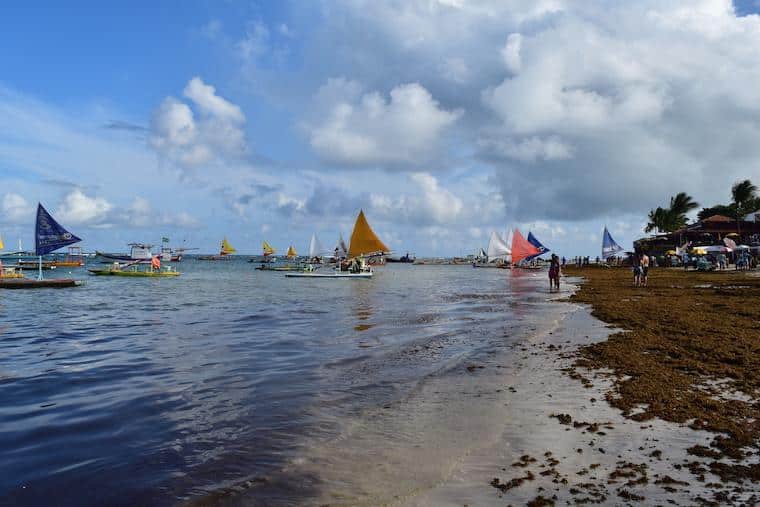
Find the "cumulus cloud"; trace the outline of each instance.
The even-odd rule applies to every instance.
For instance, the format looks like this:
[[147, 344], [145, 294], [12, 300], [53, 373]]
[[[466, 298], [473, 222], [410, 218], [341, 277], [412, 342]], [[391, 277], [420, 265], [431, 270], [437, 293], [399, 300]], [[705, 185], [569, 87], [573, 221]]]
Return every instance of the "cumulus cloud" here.
[[30, 221], [33, 215], [33, 207], [20, 195], [12, 192], [8, 192], [3, 195], [1, 208], [3, 213], [0, 217], [0, 222], [11, 224], [19, 224], [25, 222]]
[[109, 213], [113, 208], [112, 204], [102, 197], [92, 197], [87, 195], [80, 189], [75, 189], [64, 196], [56, 211], [55, 215], [62, 223], [74, 225], [96, 225], [103, 224], [107, 221]]
[[361, 86], [356, 82], [337, 77], [328, 81], [316, 95], [317, 120], [307, 125], [310, 143], [319, 156], [325, 160], [347, 165], [363, 166], [414, 166], [429, 160], [436, 151], [441, 134], [461, 116], [461, 111], [448, 111], [440, 107], [438, 103], [424, 87], [415, 82], [394, 87], [387, 98], [377, 92], [362, 93]]
[[413, 187], [408, 192], [396, 197], [385, 194], [374, 193], [370, 194], [370, 201], [373, 212], [383, 217], [420, 225], [454, 224], [462, 218], [464, 207], [463, 200], [447, 189], [442, 187], [434, 176], [428, 173], [419, 172], [410, 174], [408, 178]]
[[168, 96], [159, 106], [153, 115], [149, 140], [150, 145], [162, 158], [182, 168], [196, 168], [213, 162], [240, 158], [246, 150], [244, 127], [246, 119], [240, 108], [217, 94], [214, 87], [206, 84], [198, 77], [194, 77], [188, 83], [183, 92], [184, 97], [189, 100], [189, 104]]

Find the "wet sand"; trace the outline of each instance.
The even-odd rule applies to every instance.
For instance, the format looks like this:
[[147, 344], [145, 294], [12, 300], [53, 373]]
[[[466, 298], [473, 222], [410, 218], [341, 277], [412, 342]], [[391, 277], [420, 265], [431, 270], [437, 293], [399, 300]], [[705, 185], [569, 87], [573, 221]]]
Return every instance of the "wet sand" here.
[[[749, 391], [759, 370], [749, 371], [758, 357], [752, 355], [759, 345], [757, 315], [740, 304], [729, 317], [719, 320], [726, 300], [745, 298], [760, 286], [760, 279], [724, 274], [710, 275], [654, 270], [648, 290], [628, 288], [628, 270], [586, 270], [567, 273], [584, 277], [582, 288], [574, 295], [566, 277], [563, 293], [545, 296], [558, 301], [536, 305], [534, 326], [522, 336], [465, 363], [452, 365], [451, 370], [428, 378], [407, 396], [347, 422], [340, 439], [304, 443], [302, 455], [279, 474], [259, 484], [246, 485], [220, 503], [235, 505], [403, 505], [416, 506], [605, 504], [754, 505], [758, 484], [751, 475], [757, 466], [757, 451], [751, 432], [756, 422], [744, 419], [758, 409], [756, 391]], [[655, 335], [665, 342], [691, 335], [707, 349], [700, 353], [714, 357], [702, 360], [687, 353], [690, 341], [681, 344], [681, 362], [658, 355], [669, 347], [652, 348]], [[300, 477], [300, 495], [278, 500], [256, 493], [283, 482], [293, 486], [292, 477]], [[739, 365], [721, 366], [725, 351], [732, 350]], [[741, 453], [739, 462], [716, 454], [726, 449]], [[701, 400], [705, 408], [695, 413], [673, 407], [696, 407]], [[712, 309], [705, 316], [702, 306], [709, 303]], [[690, 375], [693, 387], [679, 375]], [[739, 339], [718, 339], [727, 334]], [[685, 327], [696, 321], [702, 327]]]

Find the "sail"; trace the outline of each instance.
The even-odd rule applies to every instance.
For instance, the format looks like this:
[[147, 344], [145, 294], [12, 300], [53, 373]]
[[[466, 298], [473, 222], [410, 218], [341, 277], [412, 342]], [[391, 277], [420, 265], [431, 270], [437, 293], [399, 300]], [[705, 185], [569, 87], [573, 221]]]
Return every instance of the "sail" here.
[[338, 242], [337, 242], [335, 250], [336, 250], [339, 257], [347, 257], [348, 255], [348, 248], [341, 233], [340, 233]]
[[615, 255], [623, 250], [614, 240], [610, 234], [606, 226], [605, 226], [603, 234], [602, 253], [602, 258], [606, 260], [606, 259]]
[[499, 235], [494, 230], [491, 234], [487, 248], [486, 254], [490, 262], [496, 259], [503, 258], [511, 253], [511, 251], [509, 247]]
[[2, 236], [0, 236], [0, 249], [1, 251], [4, 247], [4, 245], [2, 240]]
[[51, 252], [59, 248], [81, 241], [80, 238], [72, 234], [55, 221], [51, 215], [44, 209], [41, 204], [38, 204], [35, 235], [36, 239], [36, 255], [40, 256]]
[[309, 250], [309, 257], [313, 258], [315, 257], [319, 257], [327, 253], [324, 247], [318, 238], [315, 233], [313, 233], [310, 241]]
[[287, 251], [287, 257], [292, 258], [297, 257], [298, 254], [297, 253], [295, 249], [292, 245], [290, 245]]
[[512, 246], [512, 259], [513, 263], [517, 263], [524, 259], [525, 259], [540, 253], [539, 249], [524, 238], [519, 230], [515, 229], [513, 233]]
[[222, 240], [221, 246], [220, 255], [226, 255], [236, 253], [236, 249], [229, 243], [226, 237]]
[[535, 258], [548, 252], [550, 252], [550, 250], [540, 243], [540, 241], [533, 235], [530, 230], [528, 236], [526, 240], [536, 247], [539, 251], [539, 253], [528, 258], [529, 259]]
[[267, 241], [263, 241], [262, 246], [263, 252], [263, 256], [267, 257], [265, 256], [273, 255], [276, 251]]
[[351, 236], [348, 257], [351, 258], [361, 255], [377, 253], [387, 253], [391, 251], [376, 235], [368, 223], [362, 210], [358, 216]]

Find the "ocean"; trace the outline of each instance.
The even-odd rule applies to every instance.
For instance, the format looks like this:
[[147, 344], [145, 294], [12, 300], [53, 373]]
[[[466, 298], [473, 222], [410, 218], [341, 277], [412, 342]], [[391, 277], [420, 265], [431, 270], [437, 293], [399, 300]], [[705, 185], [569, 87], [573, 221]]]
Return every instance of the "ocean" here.
[[[82, 288], [0, 292], [0, 505], [164, 505], [218, 503], [301, 505], [339, 490], [348, 503], [367, 471], [357, 465], [379, 448], [419, 445], [414, 433], [437, 434], [461, 427], [464, 408], [482, 414], [477, 432], [488, 426], [488, 404], [456, 408], [456, 389], [491, 357], [508, 359], [514, 344], [556, 317], [545, 272], [448, 266], [389, 265], [377, 268], [371, 280], [289, 279], [277, 272], [261, 272], [242, 260], [211, 262], [188, 259], [177, 265], [184, 275], [176, 279], [135, 279], [90, 276], [82, 269], [70, 270], [73, 277], [87, 280]], [[428, 459], [436, 465], [407, 478], [407, 489], [421, 488], [462, 451], [452, 439], [442, 438]], [[380, 414], [393, 420], [364, 431]], [[424, 391], [428, 403], [413, 402]], [[409, 466], [401, 457], [397, 472]], [[59, 271], [52, 276], [68, 276], [68, 270]]]

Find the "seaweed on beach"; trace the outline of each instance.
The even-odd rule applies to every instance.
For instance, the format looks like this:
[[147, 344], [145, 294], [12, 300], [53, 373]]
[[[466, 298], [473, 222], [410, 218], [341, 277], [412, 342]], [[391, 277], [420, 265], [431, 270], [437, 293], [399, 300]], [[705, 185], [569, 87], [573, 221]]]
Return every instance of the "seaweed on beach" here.
[[[690, 452], [712, 460], [708, 470], [725, 481], [760, 480], [760, 464], [739, 464], [748, 454], [760, 451], [760, 305], [760, 277], [745, 273], [723, 272], [701, 273], [672, 269], [652, 269], [648, 288], [632, 287], [629, 271], [624, 269], [568, 269], [567, 273], [584, 277], [580, 290], [571, 297], [571, 301], [590, 304], [594, 316], [620, 329], [604, 341], [581, 348], [574, 366], [594, 370], [604, 369], [614, 371], [614, 389], [607, 394], [607, 401], [632, 420], [645, 421], [655, 417], [715, 433], [709, 448], [695, 445]], [[732, 458], [735, 462], [727, 463], [720, 458]]]

